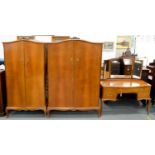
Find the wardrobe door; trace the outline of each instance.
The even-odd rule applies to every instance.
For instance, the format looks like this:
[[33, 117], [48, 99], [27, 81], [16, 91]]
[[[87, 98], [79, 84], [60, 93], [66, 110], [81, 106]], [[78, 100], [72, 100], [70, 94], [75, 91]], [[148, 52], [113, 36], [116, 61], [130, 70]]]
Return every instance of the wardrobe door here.
[[86, 108], [90, 109], [97, 108], [99, 105], [99, 95], [100, 75], [101, 62], [102, 48], [102, 44], [92, 43], [84, 41], [80, 41], [80, 40], [74, 42], [75, 59], [75, 63], [74, 86], [74, 101], [75, 107], [82, 108]]
[[14, 109], [15, 108], [23, 108], [25, 105], [25, 81], [24, 74], [25, 76], [24, 67], [24, 56], [23, 45], [23, 41], [15, 41], [17, 42], [13, 42], [3, 43], [4, 49], [5, 68], [6, 72], [6, 79], [7, 97], [7, 106], [8, 110], [10, 108]]
[[71, 41], [63, 41], [65, 42], [54, 43], [48, 44], [48, 109], [64, 109], [70, 108], [72, 107], [73, 99], [73, 54], [73, 42]]
[[45, 81], [44, 74], [45, 63], [44, 44], [35, 42], [26, 41], [24, 42], [25, 60], [25, 81], [26, 99], [26, 106], [27, 108], [31, 108], [42, 109], [44, 106], [45, 108]]

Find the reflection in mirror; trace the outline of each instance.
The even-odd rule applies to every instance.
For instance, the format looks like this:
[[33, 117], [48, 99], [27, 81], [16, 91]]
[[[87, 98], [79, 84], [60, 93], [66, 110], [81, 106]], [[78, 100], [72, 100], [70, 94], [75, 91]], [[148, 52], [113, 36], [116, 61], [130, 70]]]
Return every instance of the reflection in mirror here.
[[121, 65], [119, 64], [121, 64], [119, 60], [112, 60], [111, 65], [111, 75], [120, 75], [121, 73]]
[[143, 65], [143, 61], [141, 60], [136, 60], [133, 58], [116, 58], [114, 59], [105, 60], [104, 63], [104, 79], [111, 78], [132, 78], [141, 79], [142, 69]]
[[110, 75], [109, 70], [110, 72], [109, 65], [109, 60], [104, 60], [103, 67], [103, 79], [106, 79], [110, 77]]
[[123, 61], [122, 64], [122, 69], [121, 67], [122, 71], [122, 75], [130, 75], [131, 78], [133, 66], [133, 59], [131, 58], [123, 58], [122, 61]]
[[135, 60], [134, 65], [133, 74], [133, 78], [137, 78], [141, 79], [142, 69], [143, 65], [143, 61], [141, 60]]
[[110, 78], [131, 78], [132, 76], [133, 60], [134, 59], [126, 58], [118, 58], [116, 59], [112, 59], [108, 61], [110, 61], [109, 65], [110, 63], [110, 72], [109, 70], [110, 74]]

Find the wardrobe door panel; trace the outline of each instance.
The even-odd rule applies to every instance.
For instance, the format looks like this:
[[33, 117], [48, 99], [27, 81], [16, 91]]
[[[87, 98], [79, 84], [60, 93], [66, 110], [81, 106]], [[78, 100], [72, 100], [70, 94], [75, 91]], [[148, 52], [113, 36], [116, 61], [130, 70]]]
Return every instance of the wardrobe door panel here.
[[95, 107], [99, 106], [99, 90], [100, 76], [101, 60], [102, 48], [102, 44], [92, 43], [84, 41], [76, 41], [74, 44], [75, 55], [75, 59], [74, 80], [74, 101], [75, 107], [86, 107], [88, 108]]
[[73, 99], [73, 62], [74, 64], [73, 55], [73, 45], [72, 41], [64, 41], [64, 42], [48, 44], [48, 107], [51, 108], [63, 108], [72, 107]]
[[45, 106], [45, 81], [44, 74], [45, 63], [44, 44], [42, 43], [30, 42], [26, 41], [24, 42], [25, 60], [25, 79], [26, 97], [26, 106], [32, 108], [38, 108], [38, 109]]
[[17, 41], [19, 42], [15, 42], [3, 43], [4, 47], [4, 57], [5, 61], [6, 79], [7, 97], [7, 107], [18, 107], [20, 108], [25, 106], [25, 81], [24, 74], [25, 76], [24, 69], [24, 58], [23, 43], [22, 41]]

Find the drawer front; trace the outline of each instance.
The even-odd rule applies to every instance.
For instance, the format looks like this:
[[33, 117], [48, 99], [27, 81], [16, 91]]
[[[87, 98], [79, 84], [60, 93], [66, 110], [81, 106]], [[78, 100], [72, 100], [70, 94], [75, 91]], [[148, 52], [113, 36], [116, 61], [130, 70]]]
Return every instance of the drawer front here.
[[114, 100], [118, 99], [117, 98], [118, 93], [119, 94], [124, 94], [122, 93], [126, 94], [124, 93], [129, 94], [133, 93], [137, 94], [137, 98], [138, 100], [142, 99], [146, 99], [150, 98], [150, 88], [152, 87], [142, 87], [138, 88], [103, 88], [102, 97], [102, 99], [107, 100], [111, 100], [109, 99]]
[[103, 88], [103, 92], [102, 97], [103, 100], [116, 100], [117, 98], [117, 93], [116, 89], [110, 88]]
[[135, 88], [115, 88], [118, 94], [119, 92], [119, 94], [122, 93], [138, 93], [139, 89]]
[[142, 88], [139, 90], [137, 98], [140, 99], [145, 99], [150, 98], [150, 93], [151, 87], [145, 87], [143, 88]]

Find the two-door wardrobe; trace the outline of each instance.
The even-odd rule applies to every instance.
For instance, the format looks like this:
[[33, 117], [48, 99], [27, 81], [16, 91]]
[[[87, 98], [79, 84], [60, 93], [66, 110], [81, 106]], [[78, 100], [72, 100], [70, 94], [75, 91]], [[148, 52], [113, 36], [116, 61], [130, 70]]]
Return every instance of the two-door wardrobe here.
[[7, 99], [7, 103], [6, 112], [7, 114], [9, 110], [42, 110], [46, 113], [45, 94], [45, 55], [44, 44], [42, 43], [23, 40], [18, 40], [20, 41], [8, 42], [3, 43], [4, 49], [5, 66], [6, 72], [6, 79]]
[[99, 98], [100, 80], [101, 57], [102, 55], [102, 43], [95, 43], [79, 40], [67, 40], [62, 42], [54, 43], [47, 43], [47, 61], [48, 83], [48, 104], [47, 109], [48, 115], [51, 110], [73, 110], [71, 111], [78, 110], [97, 110], [100, 116], [102, 110], [101, 105]]

